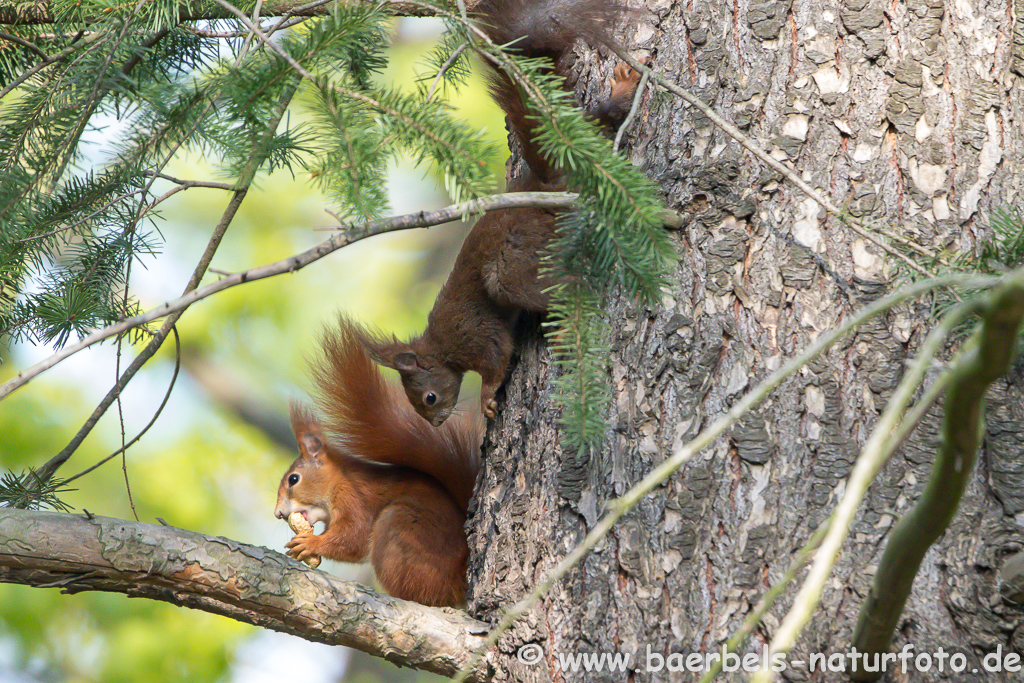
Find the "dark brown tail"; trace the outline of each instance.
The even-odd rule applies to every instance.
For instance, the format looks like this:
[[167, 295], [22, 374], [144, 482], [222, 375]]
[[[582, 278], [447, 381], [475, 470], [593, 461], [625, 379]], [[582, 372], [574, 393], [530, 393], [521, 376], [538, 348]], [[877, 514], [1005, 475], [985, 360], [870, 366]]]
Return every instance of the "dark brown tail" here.
[[346, 453], [366, 460], [412, 468], [435, 478], [451, 493], [461, 510], [465, 511], [472, 493], [479, 464], [483, 427], [481, 421], [464, 414], [456, 414], [436, 429], [416, 413], [402, 390], [384, 379], [363, 343], [367, 333], [354, 322], [341, 315], [338, 325], [325, 330], [321, 342], [323, 356], [311, 365], [317, 388], [317, 404], [323, 416], [328, 439]]
[[[593, 46], [613, 43], [611, 32], [614, 26], [621, 21], [627, 9], [612, 0], [481, 0], [474, 8], [479, 26], [498, 46], [510, 45], [514, 52], [532, 58], [546, 57], [554, 62], [556, 74], [567, 74], [567, 60], [576, 41], [581, 40]], [[496, 72], [491, 83], [492, 96], [508, 117], [511, 125], [522, 144], [524, 159], [542, 183], [557, 182], [558, 173], [542, 156], [536, 143], [536, 123], [532, 118], [520, 89], [504, 72]]]

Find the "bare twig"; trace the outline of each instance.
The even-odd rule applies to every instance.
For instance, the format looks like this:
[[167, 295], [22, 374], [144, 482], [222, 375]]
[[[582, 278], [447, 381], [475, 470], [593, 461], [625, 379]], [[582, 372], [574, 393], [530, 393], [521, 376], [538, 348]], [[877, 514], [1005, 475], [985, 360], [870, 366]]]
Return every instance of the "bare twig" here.
[[[306, 251], [283, 260], [260, 267], [237, 273], [198, 289], [191, 282], [184, 295], [149, 311], [96, 331], [75, 344], [71, 345], [19, 374], [14, 378], [0, 386], [0, 400], [42, 373], [74, 354], [99, 342], [151, 321], [171, 315], [175, 321], [188, 306], [219, 291], [248, 282], [298, 270], [344, 246], [380, 233], [436, 225], [497, 208], [545, 207], [550, 208], [572, 208], [576, 194], [540, 192], [536, 193], [511, 193], [496, 195], [454, 205], [432, 212], [419, 212], [385, 220], [369, 222], [333, 237]], [[232, 205], [233, 209], [225, 214], [222, 225], [232, 217], [244, 193], [239, 193]], [[209, 265], [205, 262], [195, 273], [201, 277]]]
[[649, 76], [645, 72], [641, 77], [640, 81], [636, 89], [631, 107], [627, 115], [620, 125], [615, 137], [613, 147], [613, 151], [618, 152], [624, 133], [631, 124], [635, 117], [639, 109], [640, 103], [643, 99]]
[[237, 184], [224, 183], [211, 181], [187, 180], [183, 180], [160, 172], [146, 171], [142, 175], [150, 176], [169, 181], [177, 185], [187, 187], [198, 187], [234, 191], [238, 189]]
[[[892, 256], [902, 261], [913, 270], [926, 277], [933, 276], [930, 272], [905, 255], [894, 249], [870, 232], [858, 221], [849, 216], [829, 199], [808, 184], [793, 171], [772, 157], [735, 126], [726, 120], [701, 100], [634, 58], [624, 49], [617, 46], [611, 46], [617, 56], [642, 74], [649, 75], [655, 82], [698, 109], [717, 126], [763, 162], [782, 175], [795, 185], [806, 195], [831, 214], [841, 218], [841, 222], [862, 237]], [[909, 245], [911, 241], [891, 233], [887, 236]]]
[[124, 443], [120, 448], [84, 470], [64, 480], [64, 484], [77, 479], [93, 471], [118, 455], [123, 453], [141, 439], [156, 422], [166, 405], [174, 388], [181, 366], [181, 349], [180, 338], [176, 326], [172, 326], [175, 342], [175, 365], [171, 379], [162, 401], [149, 422], [131, 441]]

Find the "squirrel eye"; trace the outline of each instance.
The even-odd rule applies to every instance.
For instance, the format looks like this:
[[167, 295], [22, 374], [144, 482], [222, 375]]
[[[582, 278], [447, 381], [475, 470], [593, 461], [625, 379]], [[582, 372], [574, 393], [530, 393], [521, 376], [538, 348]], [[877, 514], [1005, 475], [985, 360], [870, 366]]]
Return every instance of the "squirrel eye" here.
[[428, 392], [425, 397], [425, 402], [428, 406], [432, 406], [436, 403], [437, 397], [433, 392]]
[[293, 486], [298, 483], [300, 479], [300, 475], [297, 473], [292, 473], [288, 478], [288, 482], [289, 486]]

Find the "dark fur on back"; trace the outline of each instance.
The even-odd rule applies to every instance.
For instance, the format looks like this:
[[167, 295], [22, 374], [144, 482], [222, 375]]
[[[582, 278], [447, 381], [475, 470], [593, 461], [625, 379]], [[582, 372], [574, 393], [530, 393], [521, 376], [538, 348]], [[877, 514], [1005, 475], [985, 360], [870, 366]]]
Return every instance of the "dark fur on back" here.
[[[423, 334], [406, 342], [369, 335], [363, 337], [364, 343], [378, 361], [399, 371], [410, 403], [429, 424], [439, 427], [455, 411], [464, 372], [475, 371], [481, 375], [480, 405], [484, 416], [495, 417], [498, 406], [495, 395], [504, 380], [513, 352], [512, 330], [521, 311], [546, 312], [548, 303], [547, 288], [555, 283], [538, 275], [541, 254], [556, 233], [556, 214], [541, 209], [516, 209], [493, 210], [479, 220], [469, 233], [448, 278], [437, 297]], [[594, 44], [611, 44], [610, 31], [628, 11], [613, 0], [482, 0], [473, 7], [475, 20], [496, 45], [512, 44], [514, 49], [527, 57], [552, 59], [555, 72], [564, 78], [573, 46], [579, 39]], [[506, 113], [512, 130], [521, 143], [527, 169], [509, 184], [509, 191], [554, 191], [563, 189], [563, 175], [540, 154], [536, 123], [526, 97], [506, 74], [498, 72], [492, 85], [493, 97]], [[634, 72], [617, 70], [610, 97], [591, 113], [610, 130], [612, 118], [624, 114], [639, 79]]]
[[[510, 45], [513, 52], [532, 58], [546, 58], [552, 61], [556, 72], [565, 75], [574, 44], [579, 40], [595, 46], [612, 44], [611, 31], [622, 19], [626, 8], [608, 0], [482, 0], [473, 8], [482, 28], [493, 42], [500, 46]], [[560, 173], [543, 158], [533, 141], [536, 127], [518, 86], [504, 72], [498, 71], [491, 76], [491, 94], [508, 117], [510, 124], [522, 144], [523, 157], [541, 184], [558, 184]], [[535, 187], [529, 189], [540, 190], [547, 188]]]

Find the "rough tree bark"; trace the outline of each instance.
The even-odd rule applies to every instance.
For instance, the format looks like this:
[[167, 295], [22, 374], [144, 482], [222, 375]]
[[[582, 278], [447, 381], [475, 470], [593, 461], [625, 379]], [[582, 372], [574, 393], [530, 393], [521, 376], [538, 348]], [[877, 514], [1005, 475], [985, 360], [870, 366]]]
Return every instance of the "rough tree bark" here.
[[[644, 100], [643, 114], [630, 130], [630, 157], [662, 186], [669, 205], [685, 213], [690, 223], [677, 236], [676, 282], [658, 310], [644, 310], [619, 299], [608, 308], [615, 329], [610, 362], [615, 402], [604, 447], [587, 458], [561, 449], [549, 399], [554, 368], [536, 334], [523, 350], [492, 429], [471, 527], [471, 613], [487, 620], [530, 590], [594, 526], [606, 502], [622, 493], [779, 364], [858, 307], [899, 285], [897, 264], [843, 226], [688, 106], [666, 95]], [[987, 235], [987, 214], [1019, 198], [1024, 154], [1024, 20], [1021, 2], [820, 0], [791, 3], [676, 3], [648, 0], [649, 15], [625, 36], [626, 47], [696, 94], [848, 211], [935, 250], [967, 251]], [[936, 314], [928, 299], [871, 323], [778, 390], [762, 407], [628, 514], [601, 545], [499, 643], [496, 681], [595, 680], [595, 675], [560, 671], [557, 654], [629, 652], [631, 681], [681, 680], [682, 674], [647, 670], [647, 654], [716, 652], [832, 508], [866, 436]], [[1024, 652], [1024, 612], [1000, 598], [997, 575], [1003, 563], [1022, 547], [1024, 406], [1020, 365], [992, 388], [981, 463], [952, 526], [925, 559], [893, 644], [920, 653], [963, 652], [969, 665], [962, 674], [933, 668], [886, 680], [990, 680], [980, 661], [987, 652]], [[932, 460], [938, 419], [934, 411], [872, 486], [818, 611], [789, 661], [844, 652], [888, 530], [919, 494]], [[747, 651], [760, 651], [790, 604], [791, 590], [761, 626]], [[782, 676], [795, 680], [843, 680], [794, 663]], [[544, 648], [539, 664], [518, 661], [517, 648], [534, 642]], [[614, 60], [588, 56], [593, 83], [609, 72]]]

